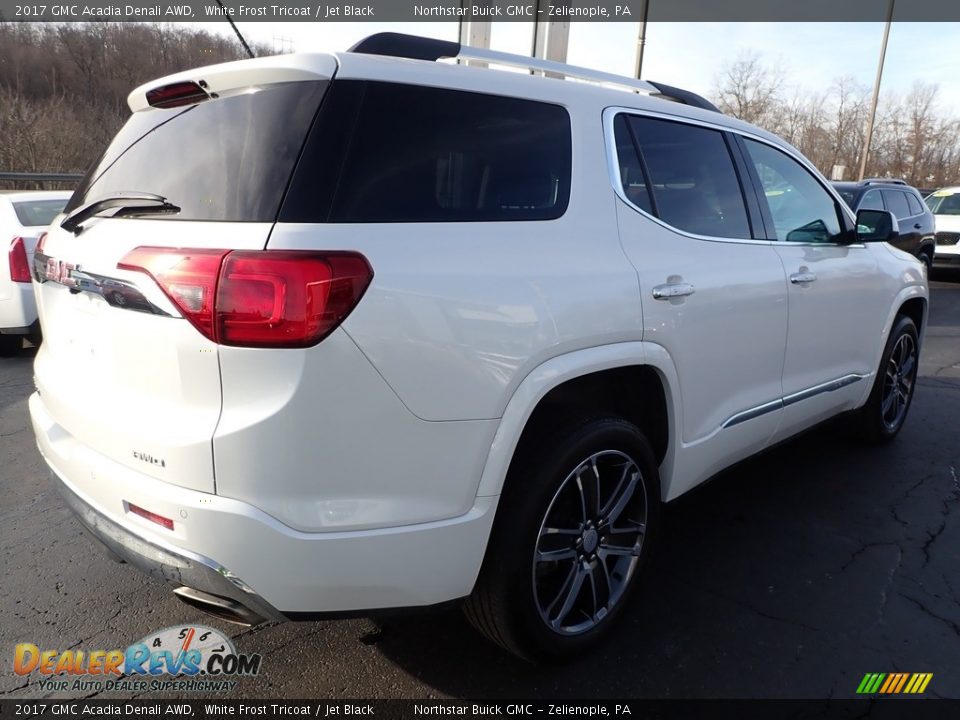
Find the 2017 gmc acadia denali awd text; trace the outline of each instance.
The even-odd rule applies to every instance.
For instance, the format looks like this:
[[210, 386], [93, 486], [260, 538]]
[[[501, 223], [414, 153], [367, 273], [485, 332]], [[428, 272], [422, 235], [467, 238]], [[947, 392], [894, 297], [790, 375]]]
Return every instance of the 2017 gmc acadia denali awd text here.
[[[887, 245], [897, 222], [887, 211], [852, 212], [799, 152], [768, 132], [720, 114], [703, 99], [677, 88], [437, 41], [388, 34], [370, 37], [348, 53], [272, 57], [202, 68], [151, 82], [130, 94], [131, 117], [86, 177], [35, 253], [34, 278], [43, 334], [30, 409], [39, 447], [76, 515], [111, 551], [174, 586], [182, 600], [232, 620], [299, 619], [330, 612], [425, 606], [462, 599], [470, 620], [496, 643], [530, 659], [568, 658], [597, 642], [622, 614], [659, 530], [660, 507], [722, 469], [839, 413], [850, 413], [868, 440], [890, 441], [902, 426], [912, 398], [928, 296], [925, 271], [916, 259]], [[436, 61], [459, 56], [585, 79], [581, 82]]]

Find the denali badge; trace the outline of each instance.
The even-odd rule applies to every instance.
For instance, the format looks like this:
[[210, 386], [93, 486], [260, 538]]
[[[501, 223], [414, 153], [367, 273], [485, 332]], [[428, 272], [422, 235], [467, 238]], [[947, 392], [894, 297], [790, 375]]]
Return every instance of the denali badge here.
[[165, 468], [165, 460], [153, 456], [149, 454], [133, 451], [133, 457], [141, 461], [158, 467]]

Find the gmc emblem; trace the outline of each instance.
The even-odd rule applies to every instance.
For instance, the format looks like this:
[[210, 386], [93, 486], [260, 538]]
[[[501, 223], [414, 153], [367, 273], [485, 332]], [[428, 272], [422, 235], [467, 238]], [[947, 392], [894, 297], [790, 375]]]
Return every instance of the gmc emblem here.
[[46, 280], [53, 281], [68, 287], [77, 287], [78, 281], [72, 277], [72, 271], [80, 269], [77, 265], [57, 260], [53, 258], [47, 258], [44, 275]]

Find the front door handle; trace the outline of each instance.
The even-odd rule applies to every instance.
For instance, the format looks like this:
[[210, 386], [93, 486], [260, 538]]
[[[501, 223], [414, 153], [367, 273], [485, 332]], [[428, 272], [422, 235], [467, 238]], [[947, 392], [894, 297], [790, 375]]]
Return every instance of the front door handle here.
[[656, 286], [652, 289], [652, 294], [654, 299], [663, 300], [668, 300], [692, 295], [695, 291], [694, 285], [688, 283], [677, 282], [679, 283], [669, 283]]
[[790, 282], [794, 284], [802, 284], [814, 282], [817, 278], [816, 274], [802, 267], [801, 271], [790, 275]]

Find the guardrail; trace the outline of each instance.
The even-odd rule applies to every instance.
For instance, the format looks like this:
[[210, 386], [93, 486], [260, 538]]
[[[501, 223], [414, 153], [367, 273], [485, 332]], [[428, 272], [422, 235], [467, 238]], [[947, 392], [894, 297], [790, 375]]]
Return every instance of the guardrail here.
[[84, 176], [79, 173], [36, 173], [14, 172], [4, 172], [0, 171], [0, 181], [23, 182], [77, 182]]

